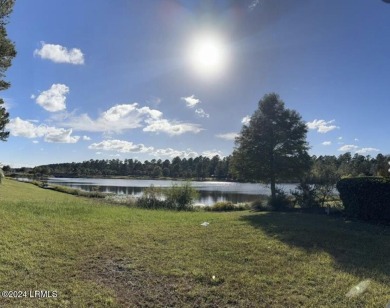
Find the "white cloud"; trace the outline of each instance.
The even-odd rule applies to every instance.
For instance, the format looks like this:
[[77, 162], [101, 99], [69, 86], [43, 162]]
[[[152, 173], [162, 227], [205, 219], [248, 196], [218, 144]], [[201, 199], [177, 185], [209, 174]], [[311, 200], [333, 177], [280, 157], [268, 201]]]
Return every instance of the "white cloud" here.
[[50, 112], [55, 112], [63, 110], [67, 109], [66, 108], [66, 96], [69, 92], [69, 87], [63, 84], [53, 84], [50, 89], [42, 92], [36, 99], [36, 103], [43, 107], [46, 110]]
[[160, 111], [152, 109], [148, 107], [137, 108], [139, 104], [134, 103], [132, 104], [125, 104], [117, 105], [109, 109], [102, 114], [102, 118], [108, 122], [114, 122], [118, 121], [122, 119], [127, 119], [129, 116], [134, 115], [139, 116], [146, 115], [152, 119], [158, 119], [163, 115]]
[[17, 117], [15, 118], [10, 120], [10, 122], [7, 127], [10, 131], [11, 135], [15, 136], [19, 136], [29, 138], [34, 138], [41, 137], [45, 135], [47, 131], [47, 127], [45, 125], [41, 125], [37, 126], [32, 123], [28, 121], [22, 120], [21, 118]]
[[51, 143], [75, 143], [79, 141], [80, 137], [81, 136], [71, 136], [72, 132], [72, 129], [55, 128], [50, 127], [44, 137], [44, 141]]
[[147, 107], [141, 107], [136, 103], [130, 104], [123, 104], [112, 107], [103, 113], [95, 120], [91, 119], [86, 113], [79, 116], [71, 116], [60, 124], [64, 126], [73, 128], [74, 130], [94, 132], [120, 133], [128, 129], [133, 129], [143, 127], [143, 131], [158, 133], [162, 132], [172, 136], [173, 135], [180, 135], [188, 132], [197, 133], [202, 130], [198, 124], [175, 122], [163, 118], [163, 113], [158, 110]]
[[81, 138], [85, 141], [89, 141], [92, 139], [88, 136], [85, 135]]
[[34, 144], [38, 144], [40, 142], [38, 140], [34, 140], [32, 141]]
[[337, 150], [340, 151], [347, 152], [352, 151], [358, 149], [358, 146], [354, 145], [345, 145], [341, 147]]
[[224, 156], [222, 152], [217, 150], [214, 150], [210, 151], [204, 151], [202, 152], [202, 156], [206, 157], [211, 158], [217, 155], [221, 158], [225, 157]]
[[71, 129], [58, 128], [41, 124], [37, 126], [29, 121], [23, 120], [18, 117], [10, 120], [8, 127], [10, 131], [11, 135], [29, 138], [34, 138], [43, 137], [45, 142], [60, 143], [75, 143], [81, 138], [78, 136], [71, 136], [73, 130]]
[[323, 144], [321, 145], [328, 146], [332, 144], [332, 142], [330, 141], [325, 141], [321, 143]]
[[[193, 108], [202, 101], [198, 99], [193, 95], [190, 96], [186, 97], [181, 97], [181, 99], [185, 101], [186, 105], [190, 108]], [[205, 112], [203, 108], [197, 108], [195, 111], [196, 114], [200, 117], [205, 118], [209, 118], [210, 115], [209, 114]]]
[[98, 143], [91, 144], [88, 148], [92, 150], [100, 150], [95, 154], [99, 155], [103, 153], [100, 151], [113, 151], [121, 153], [145, 153], [157, 157], [163, 157], [172, 158], [176, 157], [187, 158], [193, 158], [202, 155], [211, 158], [216, 155], [219, 155], [220, 157], [224, 157], [222, 152], [217, 150], [208, 151], [204, 151], [200, 154], [197, 152], [190, 149], [184, 150], [178, 150], [171, 148], [164, 148], [156, 149], [153, 147], [148, 147], [143, 144], [135, 144], [132, 142], [121, 140], [105, 140]]
[[354, 141], [359, 141], [359, 139], [357, 138], [355, 138]]
[[338, 136], [338, 140], [342, 140], [344, 138], [340, 136], [339, 138]]
[[359, 150], [356, 151], [356, 153], [361, 154], [366, 154], [372, 152], [380, 152], [380, 150], [376, 148], [369, 147], [367, 148], [363, 148]]
[[143, 127], [143, 131], [148, 132], [152, 132], [157, 133], [162, 132], [167, 134], [171, 136], [176, 135], [180, 135], [189, 132], [194, 133], [198, 133], [203, 130], [201, 129], [199, 125], [190, 123], [172, 122], [170, 122], [166, 119], [160, 119], [156, 120], [152, 119], [153, 120], [148, 120], [144, 121], [149, 124], [144, 129]]
[[43, 59], [47, 59], [52, 61], [56, 63], [66, 63], [78, 65], [84, 64], [84, 56], [80, 49], [76, 48], [73, 48], [69, 50], [65, 47], [55, 44], [46, 44], [45, 42], [41, 42], [42, 46], [41, 49], [37, 49], [33, 52], [35, 56], [39, 56]]
[[87, 147], [90, 149], [98, 150], [111, 151], [115, 151], [123, 153], [145, 153], [153, 151], [154, 147], [146, 147], [142, 144], [135, 144], [131, 142], [120, 140], [105, 140], [99, 143], [94, 143]]
[[251, 117], [248, 115], [242, 118], [241, 123], [248, 126], [250, 122]]
[[329, 125], [335, 122], [335, 120], [327, 121], [323, 120], [319, 120], [315, 119], [314, 121], [306, 123], [308, 128], [311, 129], [317, 130], [317, 132], [322, 133], [326, 133], [335, 129], [340, 128], [335, 125]]
[[95, 120], [91, 119], [86, 113], [79, 116], [70, 116], [65, 122], [61, 123], [64, 126], [73, 128], [76, 130], [94, 132], [111, 132], [120, 133], [124, 130], [138, 128], [143, 126], [143, 121], [148, 120], [156, 120], [161, 118], [162, 114], [160, 111], [146, 107], [139, 108], [138, 103], [134, 103], [130, 104], [125, 104], [117, 105], [108, 109], [108, 110], [104, 112]]
[[195, 113], [200, 117], [205, 118], [203, 117], [209, 118], [210, 115], [205, 112], [202, 108], [199, 108], [195, 110]]
[[166, 148], [164, 149], [157, 149], [151, 153], [150, 154], [157, 157], [166, 157], [173, 158], [179, 156], [177, 157], [186, 158], [193, 158], [199, 156], [198, 153], [189, 149], [186, 151], [175, 150], [171, 148]]
[[191, 108], [195, 107], [199, 102], [200, 104], [200, 100], [194, 97], [196, 96], [192, 95], [188, 97], [182, 97], [181, 99], [185, 101], [187, 106], [187, 107]]
[[227, 133], [214, 135], [218, 138], [220, 138], [226, 140], [235, 140], [235, 139], [238, 135], [237, 133], [231, 132], [232, 133]]

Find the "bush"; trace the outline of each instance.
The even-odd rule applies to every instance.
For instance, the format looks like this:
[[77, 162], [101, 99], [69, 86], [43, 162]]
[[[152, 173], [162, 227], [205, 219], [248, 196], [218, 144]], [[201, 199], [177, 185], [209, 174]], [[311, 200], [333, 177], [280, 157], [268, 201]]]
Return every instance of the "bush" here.
[[221, 201], [209, 206], [205, 207], [205, 210], [208, 211], [215, 211], [219, 212], [228, 211], [241, 211], [249, 209], [249, 206], [244, 204], [240, 204], [236, 205], [229, 201]]
[[390, 179], [379, 177], [359, 177], [357, 178], [344, 178], [339, 181], [336, 186], [340, 194], [340, 199], [342, 200], [345, 210], [346, 215], [352, 217], [367, 220], [380, 220], [390, 222]]
[[191, 210], [194, 201], [198, 196], [198, 192], [192, 187], [190, 182], [187, 182], [181, 185], [173, 185], [168, 189], [163, 191], [164, 196], [165, 194], [166, 199], [165, 201], [169, 203], [171, 207], [177, 210]]
[[253, 201], [252, 201], [250, 205], [252, 209], [252, 210], [257, 211], [270, 211], [273, 209], [269, 207], [267, 203], [268, 202], [267, 200], [269, 199], [258, 199]]
[[136, 206], [144, 208], [151, 209], [168, 208], [169, 206], [163, 198], [162, 188], [156, 187], [152, 184], [151, 186], [147, 188], [143, 191], [143, 195], [139, 198], [138, 198], [136, 202]]
[[291, 193], [295, 198], [295, 202], [302, 208], [316, 208], [320, 207], [320, 204], [317, 198], [317, 191], [316, 187], [307, 183], [307, 181], [301, 181], [299, 185], [297, 187], [295, 191], [291, 192]]
[[267, 203], [267, 204], [271, 209], [276, 210], [282, 210], [294, 207], [291, 200], [282, 189], [278, 189], [277, 187], [276, 191], [276, 195], [274, 199], [271, 196], [269, 199]]
[[136, 205], [143, 208], [154, 209], [161, 208], [177, 210], [179, 211], [184, 210], [191, 210], [193, 209], [192, 205], [194, 200], [198, 195], [197, 191], [193, 188], [189, 182], [181, 185], [172, 185], [170, 188], [166, 189], [159, 188], [152, 185], [144, 190], [142, 197], [137, 200]]

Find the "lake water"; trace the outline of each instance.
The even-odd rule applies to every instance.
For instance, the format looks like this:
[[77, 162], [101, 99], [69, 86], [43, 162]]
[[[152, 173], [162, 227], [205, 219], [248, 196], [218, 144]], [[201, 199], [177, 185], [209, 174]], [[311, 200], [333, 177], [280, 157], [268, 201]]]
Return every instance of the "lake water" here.
[[[242, 183], [235, 182], [197, 181], [191, 181], [192, 186], [199, 192], [199, 198], [195, 200], [195, 204], [211, 205], [220, 201], [230, 201], [234, 203], [249, 202], [259, 198], [260, 195], [270, 195], [270, 187], [264, 184]], [[173, 184], [181, 184], [185, 181], [163, 180], [149, 180], [127, 179], [108, 179], [86, 178], [49, 178], [47, 182], [52, 185], [60, 185], [67, 186], [87, 191], [91, 191], [97, 188], [100, 192], [111, 193], [122, 195], [131, 195], [137, 197], [141, 196], [144, 189], [152, 185], [156, 187], [169, 187]], [[285, 184], [278, 186], [288, 193], [297, 186], [294, 184]]]

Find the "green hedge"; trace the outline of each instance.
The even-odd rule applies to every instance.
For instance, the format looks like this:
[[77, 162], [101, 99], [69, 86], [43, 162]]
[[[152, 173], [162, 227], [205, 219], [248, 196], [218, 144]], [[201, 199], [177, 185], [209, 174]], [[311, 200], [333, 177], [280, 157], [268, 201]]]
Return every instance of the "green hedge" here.
[[345, 178], [339, 181], [336, 186], [340, 194], [340, 199], [342, 200], [345, 210], [346, 215], [357, 218], [367, 220], [377, 220], [390, 222], [390, 179], [379, 177], [358, 177], [356, 178]]

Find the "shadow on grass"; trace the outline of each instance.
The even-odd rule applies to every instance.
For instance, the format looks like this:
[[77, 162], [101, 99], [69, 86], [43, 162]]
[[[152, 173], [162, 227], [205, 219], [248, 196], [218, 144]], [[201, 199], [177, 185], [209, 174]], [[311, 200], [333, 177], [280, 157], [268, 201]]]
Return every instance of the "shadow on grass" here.
[[304, 249], [310, 253], [314, 253], [323, 251], [331, 255], [335, 262], [335, 267], [340, 270], [362, 277], [371, 277], [374, 275], [379, 279], [386, 283], [390, 283], [390, 227], [374, 225], [361, 222], [353, 222], [345, 220], [341, 218], [334, 218], [323, 215], [296, 213], [267, 212], [257, 214], [242, 216], [241, 219], [247, 222], [254, 227], [262, 230], [268, 235], [289, 245]]

